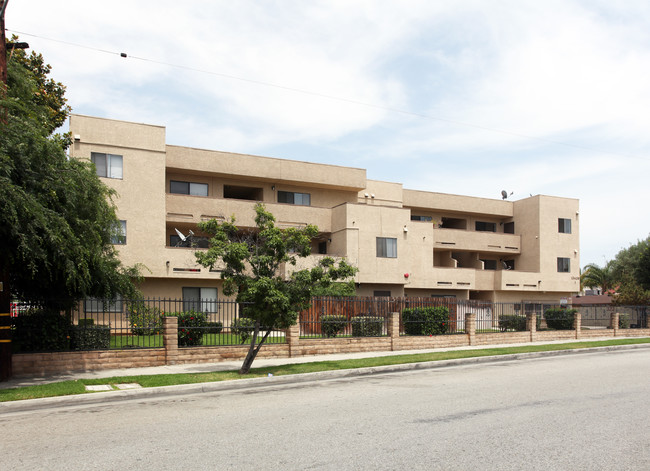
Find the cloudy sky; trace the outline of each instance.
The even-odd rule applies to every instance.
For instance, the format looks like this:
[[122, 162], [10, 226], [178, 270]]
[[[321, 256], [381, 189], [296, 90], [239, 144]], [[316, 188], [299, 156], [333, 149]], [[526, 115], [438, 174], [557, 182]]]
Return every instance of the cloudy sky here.
[[515, 200], [538, 194], [580, 198], [581, 265], [603, 262], [650, 233], [650, 3], [646, 0], [399, 0], [287, 0], [229, 1], [114, 0], [110, 2], [31, 0], [10, 0], [6, 14], [8, 36], [16, 32], [53, 66], [51, 76], [67, 85], [67, 97], [75, 113], [167, 126], [167, 143], [172, 144], [366, 168], [370, 179], [402, 182], [406, 188], [498, 198], [504, 188]]

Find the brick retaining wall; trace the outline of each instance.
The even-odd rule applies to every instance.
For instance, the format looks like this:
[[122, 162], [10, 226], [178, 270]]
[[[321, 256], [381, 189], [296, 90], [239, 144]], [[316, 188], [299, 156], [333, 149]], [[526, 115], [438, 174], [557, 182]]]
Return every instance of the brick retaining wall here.
[[[389, 335], [384, 337], [369, 337], [309, 339], [300, 338], [298, 325], [286, 330], [287, 344], [264, 344], [257, 358], [284, 358], [323, 354], [412, 350], [455, 347], [473, 345], [486, 345], [594, 338], [650, 337], [650, 329], [618, 329], [618, 316], [614, 313], [611, 325], [615, 328], [587, 330], [536, 331], [534, 313], [527, 321], [529, 331], [519, 332], [487, 333], [476, 334], [474, 314], [467, 314], [466, 322], [469, 333], [426, 337], [399, 335], [399, 313], [391, 313], [389, 321]], [[178, 348], [177, 343], [177, 318], [169, 317], [165, 319], [164, 348], [43, 353], [14, 354], [12, 363], [13, 377], [28, 377], [61, 374], [73, 372], [120, 368], [161, 366], [167, 364], [210, 363], [224, 361], [240, 361], [244, 359], [248, 349], [248, 345], [236, 346]], [[580, 327], [579, 313], [574, 327]]]

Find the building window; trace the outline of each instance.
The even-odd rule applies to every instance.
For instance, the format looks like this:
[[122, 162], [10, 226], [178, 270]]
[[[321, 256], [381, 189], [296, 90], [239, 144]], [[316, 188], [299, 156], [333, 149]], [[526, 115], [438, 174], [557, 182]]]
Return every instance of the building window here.
[[279, 203], [284, 203], [297, 205], [310, 206], [310, 194], [306, 193], [291, 192], [283, 191], [278, 191], [277, 197]]
[[397, 238], [392, 238], [376, 237], [376, 251], [377, 257], [388, 258], [397, 258]]
[[475, 221], [475, 230], [478, 231], [496, 232], [496, 223], [492, 222]]
[[318, 253], [321, 254], [327, 254], [327, 242], [325, 241], [318, 243]]
[[558, 218], [558, 232], [561, 233], [571, 234], [571, 221], [570, 219]]
[[113, 300], [105, 300], [97, 298], [86, 298], [84, 301], [84, 312], [88, 313], [111, 312], [123, 312], [123, 300], [119, 297]]
[[93, 153], [91, 155], [91, 162], [95, 165], [97, 176], [106, 178], [123, 179], [123, 158], [121, 155], [117, 155], [102, 153]]
[[412, 220], [410, 221], [417, 221], [430, 222], [432, 221], [432, 217], [430, 216], [411, 215], [410, 219]]
[[111, 239], [111, 243], [115, 245], [126, 245], [126, 220], [120, 220], [116, 226], [116, 230], [114, 234]]
[[511, 222], [508, 222], [504, 223], [503, 227], [504, 233], [513, 234], [515, 233], [515, 224], [512, 220]]
[[558, 257], [557, 260], [557, 271], [559, 272], [566, 273], [570, 272], [570, 260], [571, 259], [567, 258]]
[[196, 196], [201, 196], [208, 197], [208, 184], [182, 181], [178, 181], [170, 180], [170, 193], [178, 194], [182, 194]]
[[376, 290], [374, 291], [373, 292], [373, 296], [376, 297], [391, 297], [391, 291], [389, 290]]
[[182, 288], [183, 302], [183, 310], [188, 311], [193, 310], [199, 312], [212, 313], [218, 311], [217, 298], [217, 288], [184, 287]]

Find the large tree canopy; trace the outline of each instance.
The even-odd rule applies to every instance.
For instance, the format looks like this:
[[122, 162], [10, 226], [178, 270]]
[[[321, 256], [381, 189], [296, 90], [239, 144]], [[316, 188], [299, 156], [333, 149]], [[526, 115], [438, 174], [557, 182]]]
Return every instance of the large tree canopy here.
[[[334, 282], [344, 281], [356, 274], [356, 269], [342, 260], [337, 263], [330, 257], [323, 257], [314, 268], [292, 271], [285, 268], [295, 266], [298, 258], [308, 256], [311, 252], [312, 239], [317, 236], [318, 230], [313, 224], [301, 229], [294, 228], [282, 229], [275, 226], [275, 217], [261, 204], [256, 204], [256, 230], [243, 231], [236, 228], [234, 218], [223, 223], [213, 220], [200, 224], [200, 228], [211, 236], [209, 250], [196, 253], [197, 260], [202, 265], [211, 268], [218, 264], [223, 270], [221, 276], [224, 281], [223, 291], [226, 296], [236, 295], [237, 301], [250, 303], [244, 310], [245, 316], [254, 319], [255, 326], [248, 353], [240, 371], [243, 375], [248, 372], [257, 353], [273, 329], [287, 328], [296, 323], [300, 311], [308, 308], [314, 287], [326, 288]], [[261, 326], [264, 330], [263, 338], [257, 341]], [[286, 271], [291, 274], [284, 277]]]
[[592, 287], [601, 287], [604, 295], [615, 291], [613, 298], [616, 303], [622, 305], [646, 304], [650, 298], [650, 236], [646, 240], [641, 240], [627, 248], [619, 251], [613, 260], [608, 261], [604, 267], [593, 264], [586, 265], [581, 277], [582, 285]]
[[9, 277], [12, 293], [24, 299], [65, 304], [87, 296], [112, 297], [118, 294], [133, 295], [137, 292], [131, 280], [137, 270], [123, 268], [111, 243], [118, 230], [118, 220], [110, 198], [114, 194], [98, 178], [91, 164], [67, 158], [68, 136], [52, 134], [65, 120], [69, 112], [64, 95], [65, 87], [47, 77], [51, 67], [45, 64], [41, 55], [33, 53], [29, 56], [19, 50], [8, 56], [8, 80], [6, 97], [0, 98], [5, 120], [0, 120], [0, 265]]

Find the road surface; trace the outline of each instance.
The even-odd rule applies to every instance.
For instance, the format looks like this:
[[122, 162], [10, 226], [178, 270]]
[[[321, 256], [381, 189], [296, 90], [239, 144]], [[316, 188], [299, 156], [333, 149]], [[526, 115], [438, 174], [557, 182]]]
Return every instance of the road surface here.
[[413, 371], [364, 377], [159, 399], [143, 399], [109, 404], [5, 414], [0, 417], [1, 469], [90, 470], [154, 469], [159, 470], [195, 469], [454, 470], [576, 470], [650, 469], [650, 350], [641, 350], [551, 357], [528, 360]]

